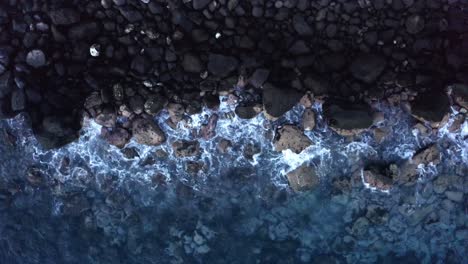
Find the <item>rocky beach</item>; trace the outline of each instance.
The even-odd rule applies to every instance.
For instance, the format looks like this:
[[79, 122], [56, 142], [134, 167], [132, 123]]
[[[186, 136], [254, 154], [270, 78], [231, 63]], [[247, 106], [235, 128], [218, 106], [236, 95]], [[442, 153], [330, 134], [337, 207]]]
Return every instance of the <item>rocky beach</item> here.
[[0, 263], [467, 263], [468, 123], [468, 4], [461, 0], [313, 0], [67, 0], [5, 0], [0, 6]]

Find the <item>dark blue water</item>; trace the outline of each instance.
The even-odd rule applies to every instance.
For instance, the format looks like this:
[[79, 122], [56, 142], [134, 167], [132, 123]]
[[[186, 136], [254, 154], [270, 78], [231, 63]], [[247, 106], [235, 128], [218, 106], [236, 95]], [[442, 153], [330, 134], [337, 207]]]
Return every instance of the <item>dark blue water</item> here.
[[[350, 142], [332, 133], [319, 123], [318, 128], [308, 134], [316, 144], [299, 155], [273, 152], [270, 133], [280, 122], [296, 122], [302, 109], [296, 108], [283, 120], [269, 122], [262, 117], [249, 121], [221, 117], [216, 138], [202, 143], [204, 170], [196, 175], [188, 174], [185, 165], [190, 159], [182, 160], [174, 158], [168, 145], [152, 148], [130, 144], [139, 155], [129, 159], [118, 150], [109, 146], [97, 135], [99, 129], [93, 122], [87, 125], [80, 140], [59, 150], [43, 151], [35, 142], [21, 117], [8, 121], [0, 121], [0, 263], [258, 263], [467, 263], [467, 172], [466, 155], [468, 124], [456, 133], [439, 133], [423, 138], [412, 133], [410, 120], [402, 118], [388, 124], [397, 131], [379, 146], [367, 135]], [[402, 162], [428, 141], [437, 143], [443, 154], [441, 165], [423, 167], [418, 182], [411, 186], [396, 186], [387, 193], [368, 189], [363, 183], [351, 176], [352, 167], [370, 157]], [[284, 174], [304, 161], [310, 162], [319, 172], [320, 186], [311, 192], [295, 193], [288, 187]], [[230, 139], [234, 146], [230, 153], [221, 154], [214, 145], [220, 136]], [[242, 156], [243, 148], [249, 144], [256, 145], [262, 151], [251, 159]], [[193, 138], [189, 129], [171, 133], [169, 141], [181, 138]], [[193, 126], [199, 125], [210, 113], [193, 117]], [[165, 151], [168, 155], [156, 155], [157, 151]]]

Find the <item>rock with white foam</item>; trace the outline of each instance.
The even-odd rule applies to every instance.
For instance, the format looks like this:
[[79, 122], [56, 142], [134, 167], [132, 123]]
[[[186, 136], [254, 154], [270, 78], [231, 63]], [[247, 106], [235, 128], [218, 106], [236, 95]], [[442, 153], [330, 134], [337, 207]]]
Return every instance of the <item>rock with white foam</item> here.
[[451, 89], [451, 95], [455, 102], [462, 107], [466, 109], [468, 109], [468, 86], [463, 84], [455, 84], [450, 87]]
[[122, 128], [116, 128], [110, 129], [102, 126], [101, 131], [101, 137], [105, 140], [110, 144], [115, 146], [119, 148], [123, 148], [127, 144], [131, 137], [130, 133], [126, 130]]
[[278, 129], [274, 142], [274, 146], [276, 151], [281, 151], [289, 149], [295, 153], [299, 153], [314, 143], [304, 134], [302, 130], [297, 127], [293, 125], [286, 125]]
[[438, 165], [440, 162], [440, 152], [437, 145], [433, 144], [420, 150], [410, 159], [405, 162], [400, 168], [400, 171], [398, 175], [398, 182], [405, 184], [413, 184], [417, 180], [419, 173], [418, 168], [422, 165], [426, 166], [430, 164], [434, 165]]
[[319, 179], [316, 172], [314, 168], [306, 164], [302, 164], [301, 166], [292, 171], [287, 174], [287, 178], [290, 186], [293, 190], [298, 191], [308, 191], [313, 189], [317, 187], [319, 183]]
[[200, 145], [198, 141], [179, 140], [181, 141], [172, 142], [172, 148], [176, 157], [192, 157], [198, 155], [200, 152]]
[[315, 120], [315, 114], [313, 110], [309, 108], [305, 110], [302, 116], [302, 125], [304, 129], [305, 130], [309, 131], [314, 129], [316, 123]]
[[328, 101], [324, 104], [324, 116], [328, 121], [330, 126], [334, 131], [343, 136], [353, 136], [359, 134], [363, 132], [370, 127], [371, 127], [374, 122], [372, 111], [369, 105], [361, 103], [354, 103], [338, 100]]

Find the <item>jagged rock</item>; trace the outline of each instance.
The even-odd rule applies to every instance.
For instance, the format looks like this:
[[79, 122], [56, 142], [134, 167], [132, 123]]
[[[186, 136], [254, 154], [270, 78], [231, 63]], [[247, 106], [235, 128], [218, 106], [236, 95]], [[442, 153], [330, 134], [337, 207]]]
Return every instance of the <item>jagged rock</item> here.
[[422, 122], [426, 122], [430, 123], [433, 128], [440, 127], [444, 118], [446, 118], [449, 113], [450, 109], [450, 102], [448, 96], [442, 91], [436, 89], [418, 95], [411, 103], [411, 112], [414, 117]]
[[110, 144], [115, 146], [119, 148], [123, 148], [129, 141], [131, 137], [130, 133], [126, 130], [122, 128], [114, 128], [110, 129], [102, 126], [101, 131], [101, 137], [105, 140]]
[[403, 183], [403, 184], [408, 183], [413, 184], [417, 179], [419, 174], [418, 171], [418, 165], [422, 164], [427, 166], [430, 162], [435, 165], [439, 164], [440, 160], [440, 152], [435, 144], [434, 144], [422, 149], [418, 151], [412, 158], [408, 160], [401, 166], [400, 171], [398, 175], [398, 182]]
[[466, 109], [468, 109], [468, 86], [463, 84], [457, 84], [450, 86], [451, 92], [450, 92], [452, 97], [457, 104]]
[[275, 136], [274, 146], [276, 151], [282, 151], [288, 149], [296, 153], [300, 153], [305, 149], [313, 143], [298, 127], [291, 125], [286, 125], [277, 130], [276, 137]]
[[350, 70], [352, 74], [355, 78], [367, 83], [371, 83], [375, 81], [380, 75], [386, 67], [386, 60], [382, 56], [373, 54], [363, 53], [358, 55], [350, 65]]
[[315, 114], [313, 110], [309, 108], [307, 110], [306, 108], [302, 116], [302, 125], [305, 131], [306, 130], [313, 130], [315, 126]]
[[296, 191], [306, 191], [314, 189], [319, 183], [319, 179], [314, 168], [304, 163], [299, 167], [288, 173], [287, 174], [288, 181], [291, 188]]
[[236, 58], [219, 54], [217, 54], [211, 53], [210, 55], [209, 53], [208, 64], [208, 71], [214, 75], [215, 76], [223, 78], [228, 76], [230, 73], [236, 69], [238, 65], [238, 61]]
[[200, 146], [198, 141], [193, 141], [181, 140], [179, 141], [173, 142], [172, 145], [173, 150], [176, 157], [192, 157], [198, 155], [200, 152]]
[[203, 139], [207, 140], [213, 138], [216, 134], [216, 128], [218, 119], [218, 115], [216, 114], [214, 114], [210, 116], [210, 117], [207, 124], [202, 125], [202, 126], [200, 129], [199, 134]]
[[232, 147], [232, 143], [228, 139], [222, 138], [221, 138], [218, 143], [217, 146], [218, 151], [224, 154], [225, 153], [229, 150], [228, 149]]
[[183, 119], [185, 111], [185, 109], [183, 105], [175, 103], [169, 103], [167, 106], [167, 111], [168, 109], [170, 119], [172, 123], [176, 125]]
[[287, 89], [281, 89], [274, 86], [270, 84], [265, 84], [263, 92], [263, 103], [266, 113], [274, 117], [279, 117], [288, 111], [294, 106], [296, 105], [303, 95], [303, 94], [296, 90], [291, 88]]
[[367, 104], [355, 103], [348, 103], [343, 101], [339, 101], [327, 101], [324, 105], [324, 116], [329, 122], [330, 127], [334, 130], [339, 134], [345, 136], [350, 136], [358, 134], [370, 127], [373, 123], [372, 113], [372, 109]]
[[38, 68], [44, 66], [46, 63], [46, 59], [45, 55], [43, 51], [38, 49], [34, 49], [36, 50], [31, 50], [27, 55], [26, 60], [27, 64], [35, 68]]
[[381, 174], [375, 171], [369, 170], [364, 170], [362, 176], [365, 183], [372, 187], [377, 189], [386, 191], [391, 189], [393, 184], [393, 180], [389, 177]]
[[165, 142], [166, 138], [163, 132], [153, 120], [138, 118], [132, 122], [132, 131], [133, 137], [139, 144], [148, 145], [152, 145], [156, 146], [161, 144]]
[[50, 17], [53, 24], [58, 25], [68, 25], [76, 23], [80, 21], [80, 15], [75, 8], [61, 8], [60, 9], [52, 10], [48, 12], [49, 16]]
[[235, 112], [238, 117], [242, 119], [251, 119], [255, 117], [260, 113], [261, 113], [263, 109], [261, 104], [253, 104], [249, 105], [240, 105], [235, 108]]

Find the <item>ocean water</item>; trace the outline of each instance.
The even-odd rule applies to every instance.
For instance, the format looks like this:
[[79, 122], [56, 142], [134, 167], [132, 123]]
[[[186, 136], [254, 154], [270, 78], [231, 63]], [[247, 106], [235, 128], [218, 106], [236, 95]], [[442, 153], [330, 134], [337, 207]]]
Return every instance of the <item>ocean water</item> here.
[[[378, 106], [385, 115], [385, 126], [392, 131], [382, 143], [376, 143], [370, 132], [350, 140], [338, 135], [331, 130], [323, 119], [320, 103], [313, 106], [318, 121], [315, 129], [305, 133], [314, 143], [298, 155], [290, 151], [275, 152], [272, 143], [276, 128], [284, 124], [299, 124], [304, 108], [298, 105], [279, 120], [271, 121], [260, 115], [250, 120], [241, 120], [233, 114], [234, 107], [223, 96], [220, 109], [216, 111], [206, 109], [200, 114], [191, 116], [174, 131], [166, 123], [167, 113], [163, 112], [155, 118], [168, 137], [167, 143], [157, 147], [142, 146], [133, 141], [123, 151], [107, 144], [100, 136], [100, 126], [86, 119], [79, 140], [57, 150], [42, 150], [27, 127], [27, 118], [21, 115], [9, 120], [0, 121], [0, 263], [305, 263], [468, 263], [467, 254], [468, 231], [467, 227], [468, 121], [464, 122], [459, 130], [452, 133], [447, 129], [457, 113], [453, 111], [449, 125], [429, 135], [420, 135], [413, 129], [414, 121], [401, 109], [384, 105]], [[358, 184], [352, 174], [370, 160], [402, 164], [421, 148], [435, 143], [441, 152], [440, 163], [419, 167], [419, 179], [412, 186], [396, 186], [385, 192], [373, 188], [360, 178]], [[321, 184], [313, 191], [298, 193], [289, 188], [285, 174], [306, 162], [316, 169]], [[199, 157], [175, 158], [170, 143], [179, 139], [199, 140], [202, 151]], [[197, 137], [197, 130], [213, 113], [219, 116], [215, 137], [206, 141]], [[233, 147], [226, 153], [221, 153], [217, 147], [221, 138], [230, 140]], [[202, 170], [195, 174], [188, 172], [188, 166], [200, 166]]]

